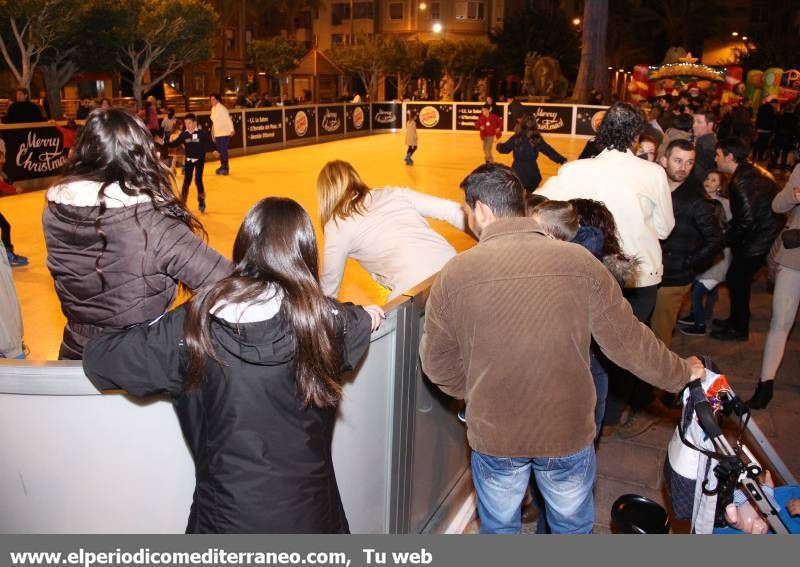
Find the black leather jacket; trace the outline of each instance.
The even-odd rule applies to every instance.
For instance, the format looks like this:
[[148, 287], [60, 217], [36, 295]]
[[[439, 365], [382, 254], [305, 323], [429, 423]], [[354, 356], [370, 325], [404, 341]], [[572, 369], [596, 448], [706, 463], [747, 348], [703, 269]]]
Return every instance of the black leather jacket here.
[[664, 270], [662, 281], [662, 286], [679, 286], [691, 283], [696, 275], [708, 268], [722, 251], [724, 243], [723, 220], [718, 214], [714, 201], [706, 197], [702, 186], [694, 176], [690, 175], [685, 182], [672, 192], [672, 203], [675, 220], [675, 226], [669, 237], [661, 242]]
[[732, 223], [726, 239], [734, 255], [745, 257], [756, 257], [766, 255], [783, 224], [784, 218], [772, 211], [771, 202], [780, 190], [775, 182], [748, 162], [737, 167], [730, 184], [730, 201], [732, 216]]

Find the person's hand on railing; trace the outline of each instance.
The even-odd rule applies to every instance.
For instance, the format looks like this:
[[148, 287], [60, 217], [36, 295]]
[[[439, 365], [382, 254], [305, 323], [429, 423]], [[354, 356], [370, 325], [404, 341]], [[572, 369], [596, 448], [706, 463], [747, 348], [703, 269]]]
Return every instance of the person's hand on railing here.
[[685, 359], [690, 366], [691, 372], [691, 380], [702, 379], [705, 375], [705, 367], [703, 363], [697, 356], [692, 356]]
[[381, 323], [386, 317], [384, 310], [380, 307], [376, 305], [369, 305], [367, 306], [362, 306], [365, 311], [369, 314], [371, 321], [371, 330], [374, 331], [378, 329]]

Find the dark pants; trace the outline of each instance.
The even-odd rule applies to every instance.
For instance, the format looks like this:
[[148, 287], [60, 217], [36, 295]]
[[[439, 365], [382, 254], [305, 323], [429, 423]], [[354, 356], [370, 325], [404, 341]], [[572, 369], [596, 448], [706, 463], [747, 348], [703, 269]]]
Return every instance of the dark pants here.
[[[655, 398], [653, 387], [622, 368], [612, 367], [609, 373], [609, 389], [604, 420], [605, 425], [617, 425], [626, 403], [634, 412], [647, 407]], [[658, 286], [653, 286], [623, 289], [623, 294], [631, 306], [635, 317], [642, 323], [649, 325], [651, 315], [655, 306]]]
[[758, 132], [755, 147], [753, 152], [755, 161], [760, 161], [768, 158], [769, 144], [772, 136], [772, 132]]
[[409, 144], [407, 152], [407, 157], [410, 158], [414, 154], [417, 149], [417, 146], [410, 146]]
[[198, 197], [198, 202], [201, 207], [205, 204], [205, 194], [203, 182], [204, 160], [191, 161], [187, 159], [184, 165], [184, 177], [181, 194], [181, 198], [184, 203], [187, 201], [188, 193], [193, 175], [197, 189]]
[[0, 237], [5, 248], [7, 252], [13, 253], [13, 246], [11, 243], [11, 225], [4, 216], [0, 212]]
[[734, 254], [726, 277], [730, 298], [730, 318], [728, 322], [728, 327], [742, 333], [749, 333], [750, 309], [750, 302], [752, 281], [756, 273], [764, 264], [766, 257], [765, 255], [754, 257], [744, 257]]
[[228, 148], [230, 141], [230, 136], [218, 136], [215, 140], [216, 147], [220, 155], [220, 160], [221, 168], [226, 169], [229, 167], [228, 162], [229, 158], [228, 153]]

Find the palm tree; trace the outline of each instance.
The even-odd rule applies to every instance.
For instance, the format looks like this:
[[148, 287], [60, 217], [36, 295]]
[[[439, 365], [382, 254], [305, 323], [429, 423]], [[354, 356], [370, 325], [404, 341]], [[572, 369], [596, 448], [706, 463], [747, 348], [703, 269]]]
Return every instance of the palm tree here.
[[572, 99], [577, 102], [586, 102], [592, 89], [602, 92], [605, 98], [609, 88], [607, 71], [606, 50], [607, 27], [608, 21], [608, 0], [586, 0], [584, 7], [580, 65]]

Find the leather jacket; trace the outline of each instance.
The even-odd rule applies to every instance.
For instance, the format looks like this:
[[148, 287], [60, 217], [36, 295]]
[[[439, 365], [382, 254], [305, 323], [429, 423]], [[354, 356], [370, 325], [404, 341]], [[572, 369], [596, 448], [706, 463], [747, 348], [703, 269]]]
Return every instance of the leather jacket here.
[[773, 212], [770, 204], [780, 190], [775, 182], [748, 162], [737, 167], [730, 184], [730, 201], [732, 216], [732, 222], [727, 237], [727, 242], [734, 255], [745, 257], [757, 257], [767, 255], [783, 224], [783, 216]]
[[694, 176], [690, 175], [685, 182], [672, 192], [672, 202], [676, 225], [669, 237], [661, 242], [664, 269], [662, 282], [663, 286], [679, 286], [691, 283], [696, 275], [708, 268], [722, 251], [724, 243], [723, 220], [718, 214], [714, 201], [706, 197], [703, 188]]

